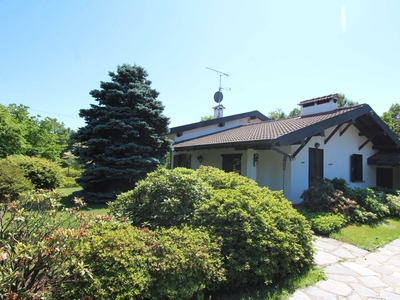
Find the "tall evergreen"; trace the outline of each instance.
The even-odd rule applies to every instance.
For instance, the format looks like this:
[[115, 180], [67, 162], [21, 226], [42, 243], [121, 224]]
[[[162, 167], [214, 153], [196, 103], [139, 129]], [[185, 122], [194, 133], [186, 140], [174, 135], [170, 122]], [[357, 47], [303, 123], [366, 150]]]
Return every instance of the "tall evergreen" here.
[[82, 195], [85, 201], [102, 202], [114, 200], [117, 194], [134, 188], [135, 183], [145, 177], [147, 173], [153, 171], [160, 165], [164, 164], [166, 154], [170, 151], [172, 142], [164, 136], [168, 133], [169, 119], [163, 115], [164, 108], [161, 102], [157, 100], [158, 92], [150, 87], [151, 82], [145, 78], [149, 75], [142, 67], [125, 64], [117, 67], [117, 72], [108, 72], [112, 82], [101, 82], [99, 90], [93, 90], [89, 93], [97, 101], [98, 105], [92, 104], [90, 109], [81, 109], [79, 116], [85, 119], [86, 125], [78, 130], [74, 137], [77, 144], [74, 154], [78, 156], [78, 161], [83, 165], [84, 171], [78, 182], [83, 188]]

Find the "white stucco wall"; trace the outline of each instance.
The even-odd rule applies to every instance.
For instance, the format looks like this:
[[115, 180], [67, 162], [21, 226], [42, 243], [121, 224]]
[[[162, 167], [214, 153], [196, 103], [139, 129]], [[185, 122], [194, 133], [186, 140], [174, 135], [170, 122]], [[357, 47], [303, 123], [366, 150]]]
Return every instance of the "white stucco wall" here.
[[[327, 144], [324, 144], [324, 140], [331, 134], [335, 127], [333, 127], [325, 131], [325, 137], [313, 137], [305, 147], [300, 151], [295, 160], [291, 162], [292, 167], [291, 180], [291, 202], [298, 203], [303, 200], [299, 197], [303, 191], [308, 188], [308, 154], [309, 148], [314, 148], [315, 142], [320, 144], [319, 149], [324, 149], [324, 166], [323, 164], [324, 177], [331, 179], [336, 177], [345, 179], [351, 187], [365, 188], [375, 186], [376, 182], [375, 167], [367, 165], [367, 159], [378, 151], [372, 149], [372, 143], [368, 143], [360, 150], [357, 149], [366, 141], [366, 137], [362, 136], [358, 136], [358, 131], [356, 127], [352, 126], [340, 137], [340, 130], [329, 140]], [[363, 182], [350, 182], [350, 158], [352, 154], [361, 154], [363, 161]], [[292, 154], [296, 149], [300, 146], [292, 146]]]

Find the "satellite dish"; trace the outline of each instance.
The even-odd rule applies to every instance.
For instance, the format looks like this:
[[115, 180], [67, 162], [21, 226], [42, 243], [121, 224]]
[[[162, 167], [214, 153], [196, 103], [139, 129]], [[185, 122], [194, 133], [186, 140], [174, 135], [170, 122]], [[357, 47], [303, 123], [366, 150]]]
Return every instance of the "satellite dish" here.
[[214, 98], [215, 102], [219, 103], [223, 100], [223, 96], [222, 92], [218, 91], [214, 94]]

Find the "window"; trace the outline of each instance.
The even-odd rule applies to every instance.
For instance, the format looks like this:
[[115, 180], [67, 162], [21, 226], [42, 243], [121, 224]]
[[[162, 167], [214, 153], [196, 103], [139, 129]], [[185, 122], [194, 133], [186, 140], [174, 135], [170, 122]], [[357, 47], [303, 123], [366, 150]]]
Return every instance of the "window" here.
[[240, 175], [241, 173], [241, 158], [242, 154], [223, 154], [222, 157], [222, 169], [226, 172], [234, 172]]
[[189, 154], [177, 154], [179, 155], [174, 155], [174, 157], [173, 168], [180, 167], [191, 168], [191, 155]]
[[352, 156], [351, 154], [351, 181], [354, 182], [359, 182], [363, 181], [363, 167], [362, 160], [363, 162], [362, 155], [357, 154], [353, 154]]

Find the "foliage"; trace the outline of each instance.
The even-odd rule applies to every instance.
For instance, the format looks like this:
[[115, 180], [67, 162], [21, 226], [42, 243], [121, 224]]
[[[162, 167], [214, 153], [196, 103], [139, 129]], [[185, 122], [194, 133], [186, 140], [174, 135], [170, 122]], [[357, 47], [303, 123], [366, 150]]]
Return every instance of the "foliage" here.
[[199, 121], [204, 121], [213, 120], [214, 118], [214, 116], [212, 115], [209, 115], [201, 117], [201, 120]]
[[346, 94], [339, 93], [339, 99], [337, 105], [339, 107], [343, 107], [354, 106], [358, 104], [358, 102], [349, 99], [344, 95]]
[[68, 279], [66, 271], [69, 267], [78, 268], [82, 267], [71, 254], [73, 248], [77, 242], [76, 237], [77, 232], [66, 228], [76, 221], [75, 213], [63, 214], [60, 209], [59, 196], [56, 192], [37, 191], [24, 193], [18, 200], [1, 205], [0, 210], [0, 272], [1, 276], [0, 299], [37, 299], [51, 292], [51, 288], [56, 288], [59, 284]]
[[54, 161], [59, 161], [61, 154], [67, 147], [70, 135], [69, 129], [65, 128], [64, 123], [60, 123], [55, 119], [47, 117], [43, 119], [39, 116], [30, 116], [28, 111], [29, 107], [22, 105], [10, 104], [8, 107], [0, 105], [0, 135], [2, 142], [0, 146], [0, 157], [4, 158], [11, 155], [24, 155], [45, 158]]
[[265, 188], [253, 187], [246, 189], [235, 189], [216, 190], [211, 199], [200, 204], [195, 213], [196, 222], [197, 226], [203, 226], [215, 236], [222, 238], [223, 243], [221, 252], [224, 258], [224, 266], [227, 271], [227, 280], [226, 287], [235, 287], [263, 282], [268, 284], [274, 280], [298, 273], [312, 262], [311, 230], [308, 222], [292, 208], [289, 202], [283, 198], [282, 194], [278, 192], [273, 192]]
[[174, 228], [152, 231], [131, 226], [126, 222], [117, 222], [103, 215], [95, 220], [90, 220], [86, 225], [87, 230], [80, 248], [76, 250], [90, 270], [90, 273], [78, 274], [74, 281], [64, 284], [61, 294], [64, 299], [189, 299], [197, 293], [201, 294], [206, 287], [211, 286], [216, 282], [225, 279], [221, 267], [218, 244], [211, 239], [207, 233], [186, 226], [181, 229]]
[[382, 121], [400, 138], [399, 124], [397, 121], [399, 120], [400, 115], [400, 104], [396, 103], [398, 104], [392, 104], [388, 111], [383, 113], [381, 117]]
[[268, 117], [269, 119], [273, 120], [277, 120], [285, 118], [287, 118], [286, 114], [282, 111], [283, 110], [278, 108], [277, 110], [269, 112]]
[[11, 161], [7, 159], [0, 159], [0, 203], [6, 202], [13, 201], [17, 199], [20, 193], [34, 189], [34, 187], [30, 180], [24, 176], [23, 170], [19, 168], [15, 168], [15, 165], [11, 163]]
[[82, 187], [85, 201], [115, 201], [116, 195], [134, 188], [135, 183], [145, 177], [147, 173], [155, 170], [160, 165], [164, 164], [165, 156], [171, 149], [171, 141], [166, 138], [169, 120], [162, 113], [164, 108], [161, 102], [157, 100], [158, 92], [150, 87], [151, 81], [147, 80], [147, 73], [142, 67], [125, 64], [117, 67], [117, 72], [109, 72], [111, 82], [101, 82], [99, 90], [93, 90], [89, 93], [97, 101], [98, 105], [92, 104], [90, 109], [80, 109], [80, 116], [85, 119], [86, 126], [79, 129], [74, 138], [77, 143], [73, 153], [78, 156], [78, 162], [83, 165], [84, 171], [82, 177], [77, 180]]
[[347, 182], [343, 179], [335, 178], [331, 180], [326, 179], [318, 179], [312, 182], [309, 189], [304, 191], [301, 196], [303, 200], [304, 207], [314, 212], [331, 212], [343, 214], [349, 222], [368, 223], [385, 217], [390, 215], [395, 216], [399, 216], [400, 208], [400, 198], [395, 191], [391, 190], [350, 188]]
[[[354, 215], [353, 212], [360, 207], [357, 202], [353, 200], [346, 197], [343, 191], [336, 189], [332, 181], [326, 178], [322, 179], [318, 178], [311, 182], [310, 187], [302, 193], [301, 198], [303, 199], [303, 203], [304, 207], [314, 212], [329, 212], [340, 213], [350, 218]], [[334, 183], [340, 186], [341, 184], [340, 180], [335, 180]]]
[[304, 268], [311, 264], [313, 252], [311, 241], [312, 237], [310, 227], [306, 219], [294, 210], [291, 205], [280, 192], [273, 192], [268, 189], [260, 187], [252, 180], [234, 173], [227, 173], [215, 168], [202, 166], [197, 171], [186, 169], [165, 170], [161, 169], [148, 175], [148, 178], [140, 182], [135, 190], [119, 196], [116, 202], [111, 205], [113, 213], [119, 216], [127, 215], [132, 218], [133, 225], [137, 226], [155, 228], [159, 226], [173, 226], [181, 224], [194, 224], [195, 227], [202, 228], [218, 239], [222, 241], [221, 251], [225, 268], [227, 272], [227, 282], [223, 284], [224, 287], [241, 286], [248, 284], [269, 283], [276, 279], [292, 274], [298, 274]]
[[120, 217], [125, 216], [129, 217], [135, 225], [144, 226], [151, 228], [178, 226], [182, 224], [190, 224], [193, 220], [193, 215], [195, 208], [195, 204], [206, 200], [211, 197], [212, 189], [204, 182], [197, 175], [193, 170], [182, 168], [176, 168], [172, 170], [161, 168], [149, 174], [145, 180], [138, 182], [135, 189], [118, 195], [116, 202], [109, 204], [111, 213]]
[[301, 111], [300, 109], [296, 107], [297, 108], [291, 109], [293, 110], [289, 113], [288, 117], [297, 117], [301, 115]]
[[81, 176], [82, 172], [81, 170], [77, 170], [69, 167], [65, 168], [62, 168], [63, 179], [61, 183], [61, 187], [77, 187], [79, 186], [75, 179], [79, 178]]
[[22, 156], [12, 156], [7, 158], [15, 167], [16, 169], [19, 168], [23, 170], [24, 176], [30, 180], [34, 185], [36, 189], [54, 189], [60, 186], [63, 179], [62, 171], [60, 166], [56, 163], [43, 158]]
[[310, 223], [312, 229], [315, 233], [328, 236], [332, 233], [338, 231], [346, 225], [347, 221], [342, 214], [336, 214], [328, 212], [320, 212], [316, 213], [310, 212], [306, 210], [299, 210], [307, 219]]

